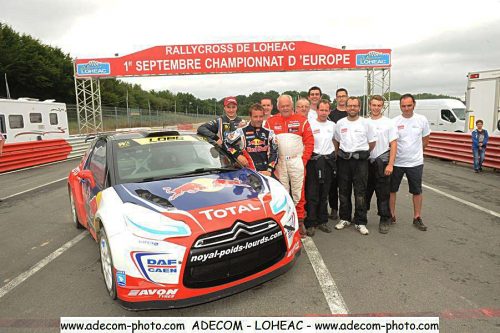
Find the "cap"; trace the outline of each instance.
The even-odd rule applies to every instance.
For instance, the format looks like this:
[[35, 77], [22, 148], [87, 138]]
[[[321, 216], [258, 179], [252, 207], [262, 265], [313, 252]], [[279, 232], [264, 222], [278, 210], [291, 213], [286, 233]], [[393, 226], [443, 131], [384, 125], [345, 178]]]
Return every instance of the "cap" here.
[[226, 106], [231, 103], [235, 103], [233, 104], [238, 105], [237, 101], [235, 97], [226, 97], [224, 100], [224, 106]]

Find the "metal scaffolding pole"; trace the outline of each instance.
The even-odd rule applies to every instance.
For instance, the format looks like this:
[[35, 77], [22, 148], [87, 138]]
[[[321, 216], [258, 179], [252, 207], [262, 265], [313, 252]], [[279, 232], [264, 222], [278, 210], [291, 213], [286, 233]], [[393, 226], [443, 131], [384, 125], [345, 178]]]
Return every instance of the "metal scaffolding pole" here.
[[77, 108], [78, 129], [80, 134], [96, 133], [103, 130], [102, 109], [101, 103], [100, 84], [98, 79], [92, 78], [85, 78], [81, 79], [75, 77], [76, 102]]
[[389, 107], [390, 103], [390, 79], [391, 77], [390, 73], [390, 69], [385, 69], [371, 68], [367, 70], [367, 95], [368, 99], [372, 96], [377, 94], [383, 96], [386, 101], [384, 104], [382, 112], [384, 113]]

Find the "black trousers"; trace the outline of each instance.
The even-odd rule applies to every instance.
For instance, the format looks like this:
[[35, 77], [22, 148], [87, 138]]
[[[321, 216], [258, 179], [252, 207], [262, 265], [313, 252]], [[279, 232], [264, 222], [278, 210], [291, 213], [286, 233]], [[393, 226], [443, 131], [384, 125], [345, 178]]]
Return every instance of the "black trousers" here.
[[[390, 176], [386, 176], [383, 174], [384, 170], [379, 170], [382, 165], [378, 165], [377, 163], [369, 163], [368, 183], [367, 187], [366, 196], [366, 200], [367, 210], [369, 210], [372, 196], [375, 191], [377, 200], [377, 204], [378, 214], [380, 217], [380, 222], [388, 223], [391, 217], [389, 205], [390, 191]], [[383, 169], [387, 166], [387, 162], [383, 164]]]
[[[306, 180], [305, 184], [306, 208], [307, 215], [304, 222], [306, 228], [310, 227], [314, 227], [320, 224], [328, 223], [327, 199], [333, 177], [334, 179], [333, 169], [328, 161], [309, 160], [306, 166]], [[321, 169], [322, 173], [322, 179], [319, 178], [318, 169]], [[320, 162], [322, 167], [319, 166]]]
[[[330, 188], [328, 196], [328, 200], [330, 208], [338, 211], [338, 200], [339, 202], [338, 193], [338, 182], [336, 177], [333, 177]], [[337, 162], [337, 171], [338, 169], [338, 160]]]
[[[365, 225], [367, 224], [366, 192], [368, 179], [368, 160], [360, 160], [352, 158], [348, 160], [340, 158], [338, 160], [338, 171], [337, 176], [339, 187], [339, 198], [340, 202], [339, 213], [340, 220], [347, 220], [356, 224]], [[353, 187], [354, 189], [355, 206], [354, 215], [354, 219], [351, 219], [352, 215], [352, 210], [351, 197]]]

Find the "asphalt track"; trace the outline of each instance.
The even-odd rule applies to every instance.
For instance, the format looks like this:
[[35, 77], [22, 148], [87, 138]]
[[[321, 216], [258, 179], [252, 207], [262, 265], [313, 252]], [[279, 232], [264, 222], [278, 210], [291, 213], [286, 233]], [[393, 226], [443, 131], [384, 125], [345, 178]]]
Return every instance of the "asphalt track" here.
[[124, 309], [107, 296], [100, 270], [98, 247], [88, 233], [75, 229], [71, 222], [65, 177], [76, 164], [76, 160], [0, 175], [0, 265], [0, 332], [59, 332], [59, 318], [63, 316], [133, 316], [144, 317], [167, 316], [328, 316], [341, 314], [372, 316], [440, 316], [442, 332], [500, 332], [500, 173], [490, 171], [474, 175], [470, 167], [426, 158], [424, 172], [424, 199], [423, 220], [430, 227], [426, 233], [418, 230], [411, 225], [412, 210], [411, 199], [404, 182], [398, 195], [397, 208], [398, 222], [387, 235], [378, 234], [374, 201], [368, 216], [370, 235], [362, 236], [351, 227], [328, 235], [320, 231], [306, 242], [304, 251], [293, 269], [286, 274], [255, 288], [214, 302], [185, 309], [133, 312]]

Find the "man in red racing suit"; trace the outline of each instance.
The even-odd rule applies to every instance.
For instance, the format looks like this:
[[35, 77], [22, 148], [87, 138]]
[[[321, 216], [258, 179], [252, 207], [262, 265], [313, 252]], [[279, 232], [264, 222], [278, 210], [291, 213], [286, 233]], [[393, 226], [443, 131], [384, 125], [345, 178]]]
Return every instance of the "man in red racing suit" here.
[[312, 154], [314, 147], [314, 138], [309, 124], [307, 120], [304, 116], [297, 114], [293, 114], [293, 104], [291, 96], [287, 95], [282, 95], [278, 98], [277, 107], [280, 113], [268, 119], [266, 127], [274, 131], [278, 142], [278, 151], [279, 157], [276, 169], [277, 177], [283, 185], [291, 194], [297, 210], [297, 214], [302, 228], [305, 215], [305, 200], [304, 195], [305, 167]]

